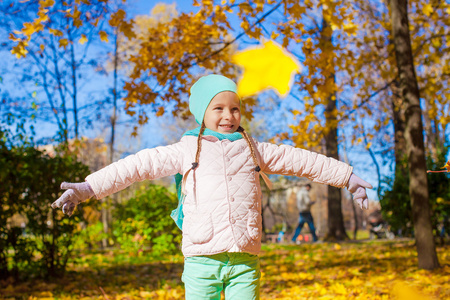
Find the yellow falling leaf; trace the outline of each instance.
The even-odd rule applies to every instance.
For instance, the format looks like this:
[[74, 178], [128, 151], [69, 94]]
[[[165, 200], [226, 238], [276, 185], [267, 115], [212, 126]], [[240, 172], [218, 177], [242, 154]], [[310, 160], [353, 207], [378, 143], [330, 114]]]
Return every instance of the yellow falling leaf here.
[[302, 69], [297, 59], [280, 45], [269, 39], [260, 46], [249, 48], [235, 54], [232, 58], [233, 62], [243, 68], [243, 75], [238, 84], [238, 94], [242, 97], [250, 96], [271, 88], [275, 90], [280, 96], [284, 97], [288, 95], [293, 82], [294, 76]]

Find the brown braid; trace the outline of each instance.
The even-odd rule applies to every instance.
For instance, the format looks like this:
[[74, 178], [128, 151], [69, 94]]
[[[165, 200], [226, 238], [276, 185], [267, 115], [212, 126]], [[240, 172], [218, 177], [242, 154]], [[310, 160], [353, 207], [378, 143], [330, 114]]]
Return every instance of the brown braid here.
[[250, 138], [246, 131], [245, 131], [243, 127], [239, 126], [237, 130], [239, 132], [240, 132], [246, 141], [250, 148], [252, 158], [256, 166], [255, 170], [258, 172], [261, 170], [260, 166], [259, 166], [253, 145], [253, 144], [250, 140]]
[[192, 164], [192, 169], [195, 169], [198, 165], [199, 161], [199, 157], [201, 149], [201, 145], [202, 145], [201, 141], [204, 131], [206, 127], [203, 121], [202, 123], [198, 137], [197, 142], [197, 150], [195, 158], [195, 162], [193, 163]]

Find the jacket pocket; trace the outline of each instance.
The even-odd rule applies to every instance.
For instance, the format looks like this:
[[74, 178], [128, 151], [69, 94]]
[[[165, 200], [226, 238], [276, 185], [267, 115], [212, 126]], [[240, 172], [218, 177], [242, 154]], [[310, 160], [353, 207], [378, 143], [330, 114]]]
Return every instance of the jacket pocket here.
[[247, 225], [247, 229], [249, 233], [250, 238], [251, 238], [255, 240], [261, 237], [262, 231], [262, 219], [261, 214], [257, 211], [253, 209], [250, 209], [249, 211]]
[[213, 238], [214, 234], [212, 219], [211, 214], [207, 214], [207, 215], [199, 213], [191, 213], [185, 216], [185, 225], [189, 224], [186, 229], [188, 229], [186, 233], [193, 244], [203, 244], [209, 242]]

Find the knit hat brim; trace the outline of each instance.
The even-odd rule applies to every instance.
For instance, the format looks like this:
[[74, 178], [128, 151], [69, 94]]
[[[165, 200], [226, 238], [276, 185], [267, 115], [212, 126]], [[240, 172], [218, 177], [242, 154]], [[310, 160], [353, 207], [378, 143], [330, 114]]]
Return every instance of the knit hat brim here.
[[212, 99], [218, 94], [225, 91], [229, 91], [237, 93], [237, 87], [235, 82], [230, 79], [226, 77], [221, 75], [213, 74], [201, 77], [198, 81], [194, 83], [190, 90], [189, 104], [189, 108], [191, 112], [194, 116], [197, 123], [200, 124], [203, 122], [204, 116], [207, 108]]

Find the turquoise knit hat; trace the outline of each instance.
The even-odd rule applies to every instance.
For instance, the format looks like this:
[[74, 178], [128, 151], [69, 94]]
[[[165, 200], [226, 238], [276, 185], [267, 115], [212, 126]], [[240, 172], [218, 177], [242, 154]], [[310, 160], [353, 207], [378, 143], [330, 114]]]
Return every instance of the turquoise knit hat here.
[[189, 108], [191, 112], [194, 116], [197, 123], [200, 124], [203, 122], [204, 115], [207, 108], [212, 99], [219, 93], [225, 91], [229, 91], [237, 93], [237, 87], [235, 83], [230, 79], [226, 77], [221, 75], [212, 74], [205, 76], [201, 77], [190, 89]]

